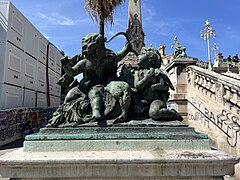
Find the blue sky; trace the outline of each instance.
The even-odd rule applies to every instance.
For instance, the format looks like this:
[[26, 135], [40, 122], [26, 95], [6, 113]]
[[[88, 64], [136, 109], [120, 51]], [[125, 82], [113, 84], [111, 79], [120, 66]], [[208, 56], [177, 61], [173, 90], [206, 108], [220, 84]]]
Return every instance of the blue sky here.
[[[240, 14], [240, 0], [181, 0], [183, 1], [171, 0], [163, 1], [157, 0], [142, 0], [142, 7], [143, 27], [145, 34], [145, 45], [151, 44], [157, 48], [161, 45], [166, 45], [166, 54], [173, 53], [172, 45], [174, 36], [177, 36], [181, 45], [187, 48], [187, 55], [198, 58], [203, 61], [207, 61], [207, 42], [200, 38], [200, 30], [204, 29], [205, 20], [210, 20], [211, 24], [217, 35], [216, 39], [211, 39], [211, 43], [215, 42], [219, 48], [217, 52], [222, 52], [224, 56], [240, 54]], [[73, 56], [81, 51], [81, 41], [82, 37], [89, 33], [98, 32], [98, 26], [85, 11], [84, 6], [84, 0], [12, 0], [11, 2], [25, 15], [34, 26], [61, 50], [65, 51], [66, 55]], [[106, 28], [105, 35], [108, 39], [117, 32], [126, 30], [127, 26], [127, 0], [122, 6], [118, 7], [114, 15], [114, 23], [112, 27], [108, 25]], [[121, 49], [125, 42], [124, 38], [119, 37], [107, 45], [116, 51]], [[213, 60], [213, 51], [212, 58]]]

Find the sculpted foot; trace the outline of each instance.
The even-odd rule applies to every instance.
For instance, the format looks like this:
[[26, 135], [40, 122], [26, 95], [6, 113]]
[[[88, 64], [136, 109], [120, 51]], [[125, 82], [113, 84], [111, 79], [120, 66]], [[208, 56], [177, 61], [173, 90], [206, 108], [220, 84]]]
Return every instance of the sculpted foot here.
[[97, 110], [93, 111], [93, 113], [92, 118], [98, 120], [102, 118], [102, 117], [99, 111]]
[[114, 120], [113, 124], [121, 123], [126, 122], [126, 120], [127, 118], [125, 114], [122, 114]]

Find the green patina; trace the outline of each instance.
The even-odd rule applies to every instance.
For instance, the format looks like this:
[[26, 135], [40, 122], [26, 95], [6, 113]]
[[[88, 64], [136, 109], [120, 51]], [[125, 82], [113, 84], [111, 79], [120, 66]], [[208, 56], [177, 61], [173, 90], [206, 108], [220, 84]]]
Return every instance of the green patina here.
[[60, 132], [58, 128], [47, 129], [49, 128], [42, 129], [38, 134], [26, 136], [26, 141], [39, 140], [85, 140], [90, 139], [88, 140], [120, 139], [177, 139], [207, 139], [208, 137], [206, 134], [196, 133], [193, 128], [187, 127], [130, 127], [117, 127], [109, 128], [91, 127], [93, 128], [87, 127], [88, 128], [84, 127], [80, 128], [62, 128]]
[[207, 135], [203, 134], [194, 134], [191, 136], [182, 135], [174, 134], [167, 134], [147, 133], [143, 133], [139, 132], [141, 133], [116, 133], [110, 134], [106, 133], [90, 134], [74, 134], [68, 135], [70, 134], [54, 135], [36, 135], [32, 136], [32, 135], [26, 137], [26, 139], [27, 141], [32, 140], [78, 140], [82, 139], [87, 140], [95, 140], [114, 139], [191, 139], [207, 139], [208, 137]]

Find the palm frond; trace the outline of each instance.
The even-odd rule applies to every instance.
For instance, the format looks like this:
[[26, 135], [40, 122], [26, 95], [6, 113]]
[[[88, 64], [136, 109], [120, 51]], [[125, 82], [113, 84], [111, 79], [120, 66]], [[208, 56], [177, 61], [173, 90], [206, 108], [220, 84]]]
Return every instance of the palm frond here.
[[123, 3], [125, 1], [123, 0], [85, 0], [85, 8], [86, 10], [91, 16], [93, 18], [98, 22], [101, 20], [99, 19], [104, 19], [105, 22], [110, 22], [111, 25], [113, 22], [113, 14], [117, 6]]

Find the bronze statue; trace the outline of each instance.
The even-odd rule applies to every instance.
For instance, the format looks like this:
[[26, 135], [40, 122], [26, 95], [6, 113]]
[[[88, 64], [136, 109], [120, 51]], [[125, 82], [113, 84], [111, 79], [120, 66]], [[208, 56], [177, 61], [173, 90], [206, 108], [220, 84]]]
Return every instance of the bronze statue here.
[[156, 48], [149, 47], [151, 48], [143, 47], [140, 54], [138, 58], [138, 64], [140, 68], [139, 70], [135, 71], [134, 80], [134, 85], [141, 100], [147, 102], [149, 114], [149, 118], [150, 117], [155, 120], [182, 120], [182, 117], [176, 112], [172, 110], [167, 110], [167, 101], [169, 97], [169, 89], [175, 90], [171, 82], [167, 76], [160, 68], [162, 60], [160, 55]]
[[239, 62], [239, 58], [237, 53], [234, 57], [233, 55], [232, 62], [238, 63]]
[[[107, 86], [108, 83], [118, 79], [117, 74], [117, 66], [118, 62], [122, 60], [132, 49], [131, 44], [127, 42], [121, 51], [115, 54], [112, 50], [106, 48], [105, 45], [106, 39], [102, 35], [98, 34], [89, 34], [82, 39], [82, 54], [78, 55], [71, 59], [67, 57], [62, 58], [61, 60], [63, 68], [66, 73], [61, 79], [61, 83], [64, 84], [64, 80], [75, 76], [83, 72], [83, 78], [80, 82], [78, 86], [73, 88], [68, 92], [64, 102], [63, 106], [68, 103], [74, 103], [75, 100], [79, 100], [77, 102], [85, 101], [87, 98], [90, 103], [92, 110], [92, 118], [97, 120], [103, 118], [102, 109], [103, 103], [102, 101], [103, 91], [105, 91], [104, 87], [106, 86], [106, 90], [111, 84]], [[51, 120], [50, 119], [50, 124], [60, 124], [55, 122], [57, 120], [53, 120], [56, 116]], [[126, 119], [126, 117], [123, 118]]]
[[[182, 120], [179, 114], [172, 110], [168, 110], [166, 105], [169, 94], [169, 88], [174, 89], [172, 84], [169, 79], [160, 68], [162, 60], [158, 51], [154, 48], [143, 47], [141, 53], [138, 57], [138, 62], [140, 69], [134, 72], [128, 67], [124, 66], [118, 78], [117, 73], [117, 68], [118, 62], [122, 60], [129, 52], [137, 53], [133, 50], [126, 33], [119, 32], [108, 41], [100, 34], [89, 34], [82, 39], [82, 53], [72, 58], [65, 57], [61, 59], [64, 71], [67, 72], [61, 78], [58, 83], [64, 86], [68, 85], [72, 78], [82, 72], [83, 78], [77, 86], [68, 91], [64, 102], [54, 114], [53, 118], [48, 122], [48, 127], [54, 127], [77, 126], [89, 123], [96, 122], [100, 125], [108, 126], [107, 121], [111, 121], [112, 125], [125, 122], [132, 116], [143, 116], [150, 117], [155, 120]], [[127, 41], [126, 44], [120, 52], [116, 53], [105, 47], [105, 43], [110, 41], [118, 35], [124, 35]], [[129, 111], [133, 106], [133, 111]]]
[[172, 46], [174, 49], [174, 53], [173, 55], [174, 59], [181, 58], [186, 58], [187, 56], [186, 52], [186, 48], [181, 46], [181, 45], [178, 41], [178, 39], [176, 35], [174, 38], [174, 44]]

